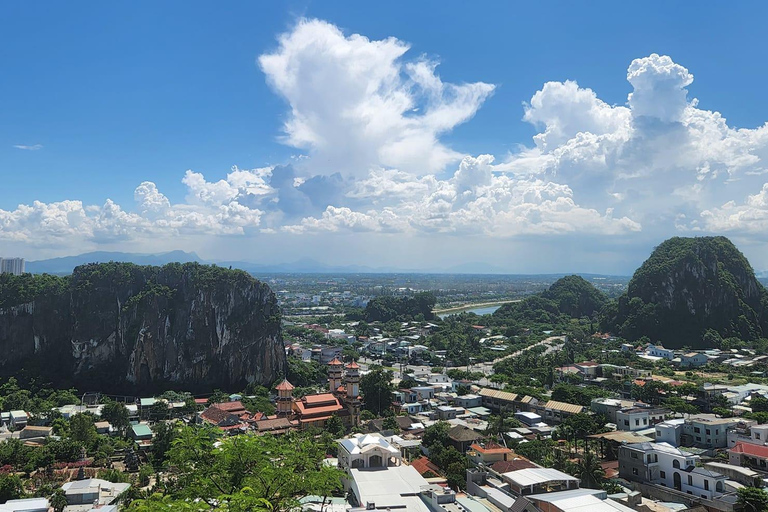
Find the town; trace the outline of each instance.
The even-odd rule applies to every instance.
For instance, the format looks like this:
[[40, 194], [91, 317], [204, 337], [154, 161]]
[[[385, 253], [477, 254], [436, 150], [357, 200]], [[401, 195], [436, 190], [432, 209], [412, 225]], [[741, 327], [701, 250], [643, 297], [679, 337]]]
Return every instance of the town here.
[[[311, 439], [322, 449], [322, 466], [338, 469], [341, 487], [326, 496], [296, 494], [296, 506], [305, 510], [392, 510], [506, 512], [567, 512], [589, 507], [607, 511], [678, 511], [701, 506], [709, 510], [736, 511], [768, 482], [768, 359], [759, 349], [734, 346], [699, 351], [668, 349], [657, 343], [628, 343], [613, 335], [585, 332], [587, 319], [536, 332], [538, 325], [511, 327], [501, 311], [494, 315], [456, 314], [445, 319], [376, 321], [333, 319], [331, 323], [283, 321], [288, 373], [270, 389], [257, 385], [200, 396], [173, 390], [156, 396], [130, 397], [23, 388], [13, 378], [0, 386], [3, 408], [0, 441], [0, 497], [4, 511], [119, 510], [123, 502], [152, 503], [153, 494], [175, 476], [173, 453], [188, 429], [216, 430], [220, 444], [239, 438]], [[459, 331], [464, 339], [444, 338]], [[462, 357], [472, 345], [474, 357]]]

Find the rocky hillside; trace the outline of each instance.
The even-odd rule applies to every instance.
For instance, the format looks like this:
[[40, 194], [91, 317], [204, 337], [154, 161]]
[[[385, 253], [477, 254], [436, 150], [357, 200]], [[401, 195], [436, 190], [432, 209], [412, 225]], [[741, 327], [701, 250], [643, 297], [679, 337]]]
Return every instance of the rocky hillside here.
[[562, 313], [574, 318], [579, 318], [585, 316], [591, 317], [597, 313], [604, 307], [607, 302], [606, 296], [589, 282], [577, 275], [572, 275], [561, 278], [551, 285], [550, 288], [541, 294], [543, 298], [551, 300], [555, 302]]
[[[754, 339], [768, 334], [768, 292], [756, 279], [750, 264], [739, 250], [726, 237], [708, 237], [686, 238], [675, 237], [660, 244], [635, 273], [628, 286], [628, 291], [615, 302], [606, 307], [602, 316], [602, 327], [631, 340], [646, 336], [652, 340], [658, 340], [671, 347], [702, 347], [711, 344], [713, 330], [723, 337], [735, 336], [744, 339]], [[706, 342], [703, 334], [710, 331]]]
[[570, 318], [595, 317], [607, 302], [605, 295], [591, 284], [580, 276], [573, 275], [561, 278], [554, 283], [545, 291], [540, 294], [530, 296], [520, 301], [505, 304], [494, 313], [494, 317], [517, 323], [534, 323], [553, 326], [559, 323], [568, 323]]
[[269, 385], [283, 373], [286, 364], [281, 334], [279, 307], [270, 288], [244, 272], [193, 263], [174, 263], [159, 267], [119, 263], [106, 263], [77, 266], [71, 276], [61, 277], [46, 275], [0, 276], [0, 373], [24, 373], [61, 385], [74, 385], [81, 389], [113, 390], [127, 393], [173, 387], [194, 390], [218, 388], [232, 389], [252, 381]]

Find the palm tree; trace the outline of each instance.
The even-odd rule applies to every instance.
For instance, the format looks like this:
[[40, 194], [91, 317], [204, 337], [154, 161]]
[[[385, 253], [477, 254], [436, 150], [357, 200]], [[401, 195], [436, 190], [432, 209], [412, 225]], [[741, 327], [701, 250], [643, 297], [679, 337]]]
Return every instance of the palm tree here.
[[574, 476], [578, 477], [584, 487], [597, 489], [601, 487], [601, 483], [605, 476], [605, 472], [602, 467], [598, 458], [592, 451], [585, 451], [584, 455], [574, 466]]
[[53, 508], [54, 512], [62, 512], [67, 505], [68, 504], [67, 500], [66, 495], [63, 490], [60, 488], [56, 489], [49, 499], [50, 505]]

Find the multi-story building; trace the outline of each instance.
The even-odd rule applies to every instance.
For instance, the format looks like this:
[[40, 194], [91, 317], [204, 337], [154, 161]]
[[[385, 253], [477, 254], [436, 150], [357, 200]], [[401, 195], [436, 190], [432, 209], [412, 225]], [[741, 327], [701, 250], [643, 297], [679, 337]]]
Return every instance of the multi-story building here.
[[768, 424], [764, 424], [762, 425], [753, 425], [749, 426], [745, 425], [737, 425], [736, 428], [729, 429], [727, 433], [727, 444], [730, 449], [740, 442], [759, 445], [764, 445], [768, 444]]
[[697, 466], [698, 456], [685, 452], [666, 443], [654, 443], [647, 442], [624, 445], [619, 448], [619, 477], [632, 481], [663, 486], [698, 497], [711, 500], [724, 493], [726, 477], [719, 473]]
[[16, 275], [20, 275], [25, 273], [25, 262], [24, 258], [0, 258], [0, 273], [7, 273]]
[[[738, 418], [718, 418], [705, 415], [683, 419], [675, 419], [662, 422], [656, 425], [656, 441], [666, 442], [673, 446], [695, 447], [702, 448], [724, 448], [735, 445], [736, 439], [735, 435], [728, 432], [739, 426], [744, 427], [751, 421]], [[733, 442], [729, 444], [729, 438], [733, 438]]]

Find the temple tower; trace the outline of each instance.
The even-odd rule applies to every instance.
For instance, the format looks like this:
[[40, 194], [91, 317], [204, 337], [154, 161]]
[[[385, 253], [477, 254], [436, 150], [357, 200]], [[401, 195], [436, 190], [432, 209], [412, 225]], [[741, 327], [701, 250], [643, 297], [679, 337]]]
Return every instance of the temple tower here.
[[277, 415], [280, 417], [290, 416], [292, 413], [292, 404], [293, 402], [292, 391], [295, 387], [285, 379], [275, 388], [278, 392], [277, 403]]
[[336, 393], [339, 388], [342, 384], [343, 363], [337, 358], [334, 358], [329, 364], [328, 374], [329, 390], [332, 393]]

